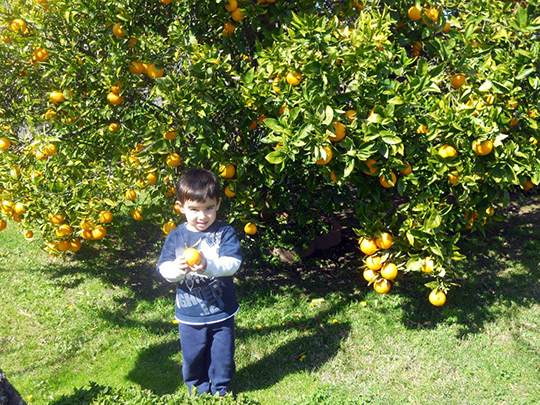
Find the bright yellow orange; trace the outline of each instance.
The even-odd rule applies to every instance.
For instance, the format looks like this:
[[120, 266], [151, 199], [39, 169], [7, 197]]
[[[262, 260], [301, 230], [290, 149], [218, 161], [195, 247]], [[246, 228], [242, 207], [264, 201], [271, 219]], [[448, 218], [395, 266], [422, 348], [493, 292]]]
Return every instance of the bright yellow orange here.
[[93, 239], [98, 240], [105, 238], [107, 234], [107, 230], [101, 225], [99, 225], [94, 228], [93, 228], [91, 232]]
[[123, 27], [121, 23], [117, 23], [115, 24], [114, 24], [112, 29], [113, 35], [117, 37], [118, 38], [122, 38], [126, 36], [126, 34]]
[[23, 237], [26, 239], [30, 239], [32, 238], [34, 234], [32, 230], [25, 230], [23, 233]]
[[66, 236], [71, 235], [72, 231], [72, 229], [70, 225], [66, 224], [62, 224], [57, 228], [56, 233], [56, 234], [58, 237], [62, 237]]
[[123, 101], [123, 97], [118, 94], [113, 92], [109, 92], [107, 96], [107, 99], [111, 105], [118, 105], [122, 103]]
[[176, 153], [172, 153], [168, 155], [166, 159], [166, 163], [168, 166], [175, 167], [179, 166], [181, 164], [181, 160], [180, 156]]
[[454, 88], [459, 89], [466, 81], [466, 76], [462, 74], [456, 74], [458, 75], [454, 75], [451, 79], [451, 83]]
[[183, 253], [183, 257], [186, 261], [186, 263], [190, 266], [199, 265], [201, 261], [201, 256], [199, 252], [195, 249], [190, 247], [190, 248], [185, 249]]
[[448, 177], [449, 181], [452, 185], [454, 185], [458, 182], [459, 178], [459, 172], [455, 170], [450, 173], [449, 173]]
[[373, 238], [365, 238], [365, 237], [360, 240], [360, 246], [359, 244], [360, 249], [363, 253], [367, 255], [371, 255], [376, 252], [378, 248], [377, 249], [376, 240]]
[[440, 156], [444, 158], [451, 157], [455, 157], [457, 153], [457, 151], [453, 146], [446, 144], [440, 147], [438, 152]]
[[422, 272], [427, 273], [432, 273], [435, 265], [434, 261], [431, 257], [427, 256], [426, 256], [424, 260], [424, 263], [421, 268]]
[[421, 14], [422, 8], [419, 6], [413, 6], [408, 9], [408, 15], [412, 20], [417, 21], [421, 19]]
[[385, 294], [390, 290], [391, 286], [390, 282], [386, 279], [385, 278], [381, 278], [376, 281], [375, 282], [373, 286], [375, 291], [380, 294]]
[[109, 123], [108, 129], [109, 131], [114, 133], [118, 131], [119, 129], [119, 125], [116, 123], [111, 123], [110, 125]]
[[114, 217], [113, 214], [109, 211], [108, 211], [105, 210], [100, 212], [99, 221], [104, 224], [111, 223]]
[[57, 149], [56, 145], [52, 144], [49, 144], [44, 147], [43, 152], [46, 156], [50, 157], [55, 155], [57, 153]]
[[228, 4], [225, 5], [225, 9], [230, 12], [232, 12], [238, 8], [237, 0], [227, 0]]
[[488, 139], [481, 142], [478, 140], [475, 141], [473, 145], [473, 149], [475, 153], [481, 156], [484, 156], [490, 154], [493, 149], [493, 145], [492, 141]]
[[432, 290], [429, 296], [429, 302], [435, 306], [441, 306], [445, 304], [446, 300], [446, 295], [443, 291], [439, 290]]
[[146, 67], [142, 62], [136, 61], [132, 61], [129, 67], [129, 71], [134, 74], [141, 74], [146, 73]]
[[272, 84], [272, 88], [276, 93], [280, 94], [280, 88], [279, 86], [280, 78], [281, 77], [277, 76], [273, 79]]
[[82, 246], [82, 243], [80, 239], [76, 238], [74, 240], [73, 238], [70, 242], [69, 250], [76, 252], [80, 250]]
[[397, 267], [394, 263], [388, 262], [382, 266], [382, 267], [380, 271], [381, 276], [388, 280], [392, 280], [396, 278], [398, 273], [398, 271]]
[[255, 235], [257, 231], [257, 227], [254, 223], [250, 222], [249, 222], [245, 224], [244, 228], [244, 232], [249, 235]]
[[49, 98], [52, 103], [57, 104], [65, 101], [65, 97], [62, 91], [52, 91], [50, 94]]
[[163, 134], [163, 138], [167, 140], [172, 140], [176, 139], [177, 135], [177, 133], [175, 129], [173, 128], [169, 128], [168, 131]]
[[380, 237], [376, 238], [375, 242], [376, 242], [377, 247], [384, 250], [389, 249], [393, 244], [393, 237], [387, 232], [382, 232]]
[[135, 190], [130, 189], [125, 192], [125, 198], [128, 200], [132, 201], [136, 199], [137, 194]]
[[438, 9], [434, 8], [428, 8], [424, 10], [425, 18], [422, 17], [422, 20], [426, 25], [430, 26], [437, 22], [439, 13]]
[[170, 220], [163, 225], [162, 229], [165, 234], [169, 234], [170, 232], [176, 228], [176, 224]]
[[372, 270], [373, 269], [366, 268], [363, 272], [363, 276], [366, 281], [370, 282], [378, 275], [376, 271]]
[[49, 221], [54, 224], [59, 224], [63, 223], [65, 219], [64, 216], [65, 215], [59, 214], [53, 215], [49, 214]]
[[227, 185], [224, 190], [225, 195], [230, 198], [234, 197], [236, 194], [235, 192], [231, 190], [229, 185]]
[[156, 67], [154, 63], [151, 63], [147, 64], [147, 75], [152, 78], [160, 78], [162, 77], [164, 73], [164, 69], [163, 68], [159, 69]]
[[140, 208], [135, 208], [131, 213], [132, 218], [137, 221], [139, 221], [143, 220], [142, 211]]
[[238, 22], [242, 20], [245, 17], [243, 13], [243, 9], [237, 8], [231, 13], [231, 19], [232, 17], [233, 21]]
[[346, 132], [345, 125], [340, 122], [335, 121], [337, 122], [333, 122], [334, 130], [334, 132], [329, 137], [330, 141], [334, 142], [338, 142], [342, 140], [346, 135]]
[[371, 255], [367, 256], [365, 261], [368, 268], [375, 271], [379, 270], [382, 266], [382, 260], [381, 256], [375, 255]]
[[346, 119], [347, 118], [350, 124], [351, 123], [357, 118], [357, 113], [355, 110], [351, 109], [350, 109], [345, 112]]
[[146, 177], [147, 183], [149, 185], [154, 185], [157, 181], [157, 175], [155, 173], [151, 172], [152, 173], [148, 173]]
[[316, 160], [316, 163], [320, 165], [324, 165], [328, 163], [332, 160], [332, 151], [329, 146], [323, 146], [323, 148], [326, 153], [326, 157], [321, 157], [320, 159]]
[[233, 178], [236, 172], [235, 166], [229, 163], [230, 164], [225, 165], [221, 165], [219, 171], [220, 169], [220, 176], [223, 178], [228, 179]]
[[288, 72], [286, 76], [286, 80], [291, 86], [295, 86], [299, 84], [302, 79], [302, 74], [297, 72]]
[[11, 147], [11, 143], [10, 140], [4, 137], [3, 137], [1, 138], [0, 139], [0, 149], [5, 150], [9, 149]]

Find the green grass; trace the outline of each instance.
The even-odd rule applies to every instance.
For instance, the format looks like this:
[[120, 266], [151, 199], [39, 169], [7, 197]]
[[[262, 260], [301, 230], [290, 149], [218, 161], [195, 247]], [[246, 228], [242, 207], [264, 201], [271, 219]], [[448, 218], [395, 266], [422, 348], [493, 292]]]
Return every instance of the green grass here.
[[[475, 232], [461, 242], [468, 260], [456, 264], [465, 275], [460, 287], [449, 292], [447, 305], [438, 309], [428, 304], [424, 280], [418, 275], [401, 275], [387, 296], [380, 296], [367, 287], [359, 270], [355, 253], [341, 257], [339, 249], [321, 253], [300, 266], [242, 269], [237, 285], [242, 308], [237, 318], [237, 371], [232, 390], [262, 404], [428, 403], [461, 404], [465, 403], [484, 404], [502, 403], [537, 404], [540, 400], [539, 266], [540, 260], [540, 204], [537, 198], [532, 205], [516, 208], [508, 221], [487, 226], [486, 236]], [[85, 249], [80, 252], [85, 261], [53, 259], [25, 240], [11, 226], [0, 234], [0, 324], [0, 367], [29, 404], [48, 404], [92, 382], [116, 388], [138, 387], [158, 395], [186, 393], [181, 378], [181, 356], [176, 327], [173, 323], [173, 288], [159, 278], [154, 269], [162, 240], [137, 245], [128, 237], [125, 251]]]

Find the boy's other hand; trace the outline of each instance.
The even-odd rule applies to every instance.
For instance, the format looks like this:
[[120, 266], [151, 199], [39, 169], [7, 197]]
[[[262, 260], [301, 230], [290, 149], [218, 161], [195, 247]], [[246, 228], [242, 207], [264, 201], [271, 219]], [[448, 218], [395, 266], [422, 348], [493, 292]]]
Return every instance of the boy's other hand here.
[[201, 259], [199, 264], [195, 265], [194, 265], [190, 267], [191, 271], [197, 272], [201, 272], [205, 270], [206, 270], [207, 264], [206, 258], [205, 257], [202, 252], [199, 252]]

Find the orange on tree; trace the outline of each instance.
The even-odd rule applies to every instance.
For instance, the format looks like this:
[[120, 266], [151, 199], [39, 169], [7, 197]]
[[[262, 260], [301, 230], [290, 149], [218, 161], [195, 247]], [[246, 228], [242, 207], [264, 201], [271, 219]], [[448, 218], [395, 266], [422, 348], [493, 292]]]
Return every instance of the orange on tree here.
[[191, 247], [185, 249], [182, 255], [186, 262], [189, 266], [199, 265], [201, 262], [201, 256], [199, 252], [195, 249]]
[[384, 250], [389, 249], [393, 244], [393, 237], [387, 232], [382, 232], [380, 237], [377, 237], [375, 240], [377, 247]]
[[73, 231], [70, 225], [66, 224], [62, 224], [57, 228], [56, 233], [56, 235], [59, 237], [70, 236]]
[[181, 163], [181, 157], [176, 153], [172, 153], [168, 155], [166, 159], [166, 163], [168, 166], [175, 167], [179, 166]]
[[345, 115], [348, 120], [349, 124], [350, 124], [355, 121], [357, 117], [357, 113], [356, 110], [350, 109], [345, 112]]
[[291, 86], [295, 86], [299, 84], [302, 79], [302, 74], [298, 72], [288, 72], [286, 76], [286, 80]]
[[49, 98], [52, 103], [57, 104], [65, 101], [66, 100], [64, 95], [63, 92], [54, 90], [56, 91], [54, 91], [51, 92]]
[[119, 129], [119, 125], [116, 123], [111, 123], [110, 125], [109, 123], [108, 129], [109, 131], [114, 133], [118, 131]]
[[363, 276], [366, 281], [371, 282], [376, 276], [377, 278], [378, 273], [372, 269], [366, 268], [363, 272]]
[[99, 225], [92, 229], [91, 234], [93, 239], [95, 240], [99, 240], [105, 238], [107, 234], [107, 229], [101, 225]]
[[362, 252], [367, 255], [371, 255], [377, 251], [378, 249], [375, 238], [367, 238], [363, 237], [360, 241], [359, 247]]
[[439, 14], [439, 10], [435, 8], [427, 8], [423, 10], [426, 18], [425, 19], [422, 15], [422, 20], [426, 25], [430, 26], [437, 22]]
[[154, 173], [152, 172], [147, 174], [146, 179], [148, 185], [152, 185], [156, 184], [157, 180], [157, 175]]
[[383, 278], [379, 278], [374, 282], [373, 286], [375, 291], [380, 294], [385, 294], [390, 291], [391, 286], [390, 282], [387, 279]]
[[225, 9], [230, 12], [232, 12], [238, 8], [237, 0], [227, 0], [227, 4], [225, 5]]
[[431, 257], [427, 256], [424, 258], [424, 262], [421, 267], [422, 272], [427, 273], [432, 273], [435, 266], [434, 260]]
[[231, 12], [231, 17], [235, 22], [239, 22], [244, 18], [243, 9], [237, 8], [235, 10]]
[[370, 255], [366, 257], [365, 261], [367, 268], [368, 268], [375, 271], [379, 270], [382, 266], [382, 260], [381, 256], [377, 255]]
[[82, 245], [82, 243], [80, 239], [76, 238], [70, 241], [70, 245], [69, 250], [75, 252], [79, 251], [81, 249]]
[[121, 23], [115, 23], [112, 28], [113, 35], [118, 38], [122, 38], [126, 36], [123, 26]]
[[493, 144], [491, 140], [488, 139], [480, 142], [479, 140], [474, 141], [473, 145], [473, 149], [476, 154], [482, 156], [488, 155], [493, 149]]
[[381, 276], [388, 280], [392, 280], [396, 278], [398, 273], [398, 271], [397, 267], [394, 263], [390, 262], [388, 262], [384, 264], [380, 270], [380, 272]]
[[379, 179], [381, 185], [386, 188], [390, 188], [395, 186], [397, 181], [397, 177], [392, 171], [390, 174], [391, 178], [391, 182], [387, 181], [384, 175], [381, 175]]
[[177, 135], [177, 133], [175, 129], [173, 128], [169, 128], [168, 131], [163, 134], [163, 138], [167, 140], [172, 140], [176, 139]]
[[534, 184], [529, 178], [522, 186], [523, 190], [528, 191], [534, 188]]
[[66, 240], [60, 240], [56, 245], [56, 249], [57, 249], [62, 252], [65, 252], [69, 250], [71, 246], [71, 245], [70, 241]]
[[29, 239], [33, 238], [34, 234], [32, 230], [26, 230], [23, 232], [23, 236], [25, 239]]
[[366, 174], [371, 175], [375, 175], [378, 171], [379, 169], [378, 164], [376, 160], [372, 158], [370, 158], [364, 162], [368, 167], [368, 171], [362, 171]]
[[158, 69], [155, 65], [154, 63], [150, 63], [148, 64], [147, 65], [146, 72], [149, 77], [154, 78], [158, 78], [163, 77], [164, 71], [164, 69], [162, 68]]
[[250, 222], [249, 222], [245, 224], [244, 228], [244, 232], [249, 235], [255, 235], [257, 232], [257, 227], [254, 223]]
[[329, 139], [333, 142], [338, 142], [342, 140], [346, 135], [346, 132], [345, 125], [340, 122], [335, 121], [334, 123], [333, 121], [334, 130], [329, 137]]
[[55, 215], [49, 214], [49, 221], [54, 224], [60, 224], [64, 222], [65, 218], [63, 214], [57, 214]]
[[219, 170], [220, 172], [220, 176], [225, 179], [228, 179], [233, 178], [236, 172], [236, 169], [234, 165], [229, 163], [230, 164], [225, 165], [221, 165]]
[[451, 79], [451, 83], [454, 88], [459, 89], [466, 81], [466, 76], [462, 74], [456, 74], [458, 75], [454, 75]]
[[135, 208], [137, 209], [132, 210], [131, 214], [132, 218], [136, 221], [140, 221], [144, 219], [142, 215], [142, 210], [139, 208]]
[[0, 149], [5, 150], [9, 149], [11, 147], [11, 143], [10, 140], [4, 137], [3, 137], [1, 138], [0, 139]]
[[137, 196], [137, 194], [135, 190], [130, 189], [125, 192], [125, 197], [127, 200], [134, 201]]
[[413, 169], [411, 165], [407, 163], [405, 168], [400, 170], [400, 173], [406, 176], [412, 173]]
[[225, 195], [230, 198], [234, 197], [237, 194], [233, 191], [232, 191], [229, 185], [227, 185], [224, 190]]
[[438, 153], [442, 158], [455, 157], [457, 153], [457, 151], [453, 146], [446, 144], [444, 145], [443, 145], [439, 148]]
[[55, 155], [56, 154], [58, 149], [57, 148], [55, 144], [48, 144], [43, 148], [43, 152], [46, 156], [50, 157]]
[[109, 92], [107, 96], [107, 98], [108, 102], [112, 105], [118, 105], [122, 103], [123, 101], [123, 97], [118, 94], [113, 92]]
[[421, 19], [421, 15], [422, 9], [420, 6], [415, 6], [417, 5], [410, 7], [408, 10], [408, 14], [409, 18], [415, 21], [417, 21]]
[[168, 234], [177, 227], [175, 223], [172, 221], [168, 221], [163, 225], [162, 229], [165, 234]]
[[448, 179], [451, 184], [454, 185], [458, 182], [459, 178], [459, 172], [455, 170], [452, 171], [452, 172], [448, 174]]
[[445, 304], [446, 302], [446, 294], [441, 290], [432, 290], [429, 295], [429, 302], [435, 306], [441, 306]]
[[114, 215], [109, 211], [103, 210], [105, 211], [101, 211], [99, 217], [99, 222], [106, 224], [112, 222]]
[[129, 71], [134, 74], [138, 75], [139, 74], [145, 74], [146, 72], [146, 67], [142, 62], [138, 61], [132, 61], [129, 67]]
[[324, 165], [329, 163], [332, 159], [333, 155], [332, 156], [332, 151], [330, 147], [325, 145], [323, 148], [325, 155], [324, 157], [324, 155], [320, 158], [316, 160], [316, 163], [320, 165]]

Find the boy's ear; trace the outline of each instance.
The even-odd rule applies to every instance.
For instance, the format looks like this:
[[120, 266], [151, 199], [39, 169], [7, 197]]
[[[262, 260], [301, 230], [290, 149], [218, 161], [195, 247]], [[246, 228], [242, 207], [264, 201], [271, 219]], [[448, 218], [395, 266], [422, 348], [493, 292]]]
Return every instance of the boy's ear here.
[[180, 201], [177, 200], [175, 203], [175, 207], [177, 207], [179, 211], [183, 214], [185, 213], [184, 210], [184, 208]]

